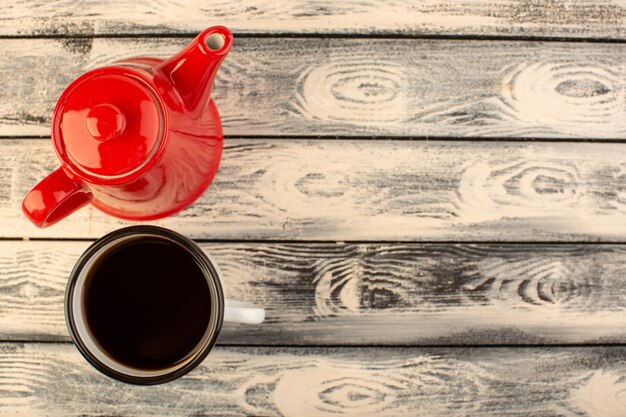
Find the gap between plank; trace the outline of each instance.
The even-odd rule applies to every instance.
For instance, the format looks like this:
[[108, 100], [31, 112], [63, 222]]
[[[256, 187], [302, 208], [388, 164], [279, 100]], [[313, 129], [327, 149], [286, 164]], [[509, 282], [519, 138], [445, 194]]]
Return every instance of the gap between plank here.
[[[551, 36], [489, 35], [426, 34], [372, 33], [368, 34], [356, 33], [308, 33], [286, 32], [264, 33], [244, 33], [232, 32], [236, 38], [274, 38], [329, 39], [386, 39], [441, 40], [476, 41], [512, 41], [535, 42], [570, 43], [605, 43], [622, 44], [626, 43], [626, 39], [609, 37], [592, 38], [584, 37]], [[0, 39], [69, 39], [130, 38], [193, 38], [200, 32], [177, 32], [175, 33], [144, 33], [138, 34], [134, 33], [96, 34], [89, 35], [79, 34], [74, 35], [70, 34], [61, 35], [57, 34], [6, 35], [0, 35]]]
[[[303, 245], [310, 244], [351, 244], [355, 245], [362, 244], [387, 244], [410, 245], [473, 245], [524, 246], [535, 246], [539, 245], [548, 246], [553, 246], [562, 245], [566, 246], [575, 245], [583, 246], [587, 245], [602, 246], [626, 245], [626, 241], [517, 241], [493, 241], [487, 240], [483, 241], [477, 240], [418, 240], [414, 241], [400, 240], [382, 240], [378, 239], [370, 240], [314, 240], [264, 239], [218, 238], [214, 239], [200, 238], [194, 238], [193, 241], [199, 243], [234, 243], [257, 244], [299, 244]], [[65, 237], [0, 237], [0, 241], [11, 241], [18, 242], [22, 241], [75, 242], [94, 242], [97, 238]]]
[[[567, 344], [560, 343], [550, 344], [490, 344], [486, 345], [470, 344], [459, 344], [455, 345], [449, 344], [408, 344], [404, 345], [392, 344], [365, 344], [361, 345], [341, 344], [326, 344], [322, 345], [302, 344], [293, 345], [291, 344], [237, 344], [227, 343], [223, 344], [218, 341], [216, 346], [223, 348], [244, 348], [255, 347], [253, 348], [298, 349], [325, 348], [332, 349], [460, 349], [523, 349], [548, 348], [573, 349], [601, 347], [626, 347], [626, 343], [587, 343], [575, 344], [571, 343]], [[72, 341], [29, 340], [27, 339], [13, 339], [11, 340], [0, 340], [0, 344], [43, 344], [66, 345], [74, 345]]]
[[[287, 136], [277, 135], [224, 135], [224, 140], [308, 140], [331, 141], [399, 141], [422, 142], [473, 142], [482, 143], [513, 142], [556, 143], [608, 143], [613, 144], [622, 143], [626, 143], [626, 137], [617, 139], [597, 138], [586, 139], [566, 138], [522, 137], [455, 137], [451, 136], [431, 137], [409, 136], [350, 136], [328, 135], [291, 135]], [[13, 136], [0, 136], [0, 140], [49, 140], [50, 136], [35, 135], [23, 136], [11, 135]]]

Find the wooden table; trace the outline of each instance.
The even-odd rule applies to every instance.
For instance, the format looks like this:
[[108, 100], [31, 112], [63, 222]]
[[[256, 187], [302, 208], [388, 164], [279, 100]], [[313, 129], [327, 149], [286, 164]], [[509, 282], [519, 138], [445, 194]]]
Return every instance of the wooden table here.
[[[370, 416], [626, 416], [626, 0], [542, 0], [370, 1], [123, 1], [95, 2], [4, 0], [0, 13], [0, 272], [0, 415]], [[64, 287], [72, 264], [93, 239], [127, 224], [86, 208], [51, 229], [39, 230], [25, 221], [18, 207], [27, 190], [58, 165], [49, 138], [51, 111], [62, 89], [82, 72], [122, 58], [138, 55], [170, 56], [204, 28], [214, 24], [227, 24], [236, 34], [234, 47], [219, 73], [213, 95], [225, 122], [226, 149], [216, 181], [194, 206], [158, 223], [194, 238], [221, 264], [229, 297], [267, 306], [267, 322], [262, 326], [226, 326], [218, 346], [200, 368], [176, 382], [156, 387], [136, 387], [114, 382], [92, 369], [69, 342], [63, 314]]]

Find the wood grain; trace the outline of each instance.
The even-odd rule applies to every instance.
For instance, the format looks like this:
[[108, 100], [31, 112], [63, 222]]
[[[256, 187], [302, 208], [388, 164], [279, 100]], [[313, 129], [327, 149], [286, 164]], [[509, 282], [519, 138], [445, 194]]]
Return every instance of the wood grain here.
[[[231, 53], [219, 72], [214, 93], [228, 135], [468, 137], [510, 137], [600, 139], [626, 139], [626, 44], [600, 44], [540, 42], [493, 42], [458, 40], [380, 39], [237, 38]], [[48, 135], [52, 109], [63, 88], [85, 71], [124, 58], [140, 55], [168, 56], [182, 48], [190, 38], [69, 38], [65, 39], [5, 39], [1, 43], [0, 79], [8, 81], [0, 85], [0, 135]]]
[[[623, 144], [597, 143], [459, 142], [254, 139], [227, 139], [222, 165], [214, 183], [194, 205], [177, 215], [155, 222], [195, 238], [216, 239], [362, 240], [422, 241], [427, 240], [502, 241], [624, 241], [626, 230], [626, 148]], [[130, 224], [86, 207], [49, 229], [38, 229], [30, 224], [21, 213], [20, 206], [23, 195], [58, 165], [49, 140], [0, 140], [0, 235], [4, 237], [98, 237], [123, 225]]]
[[[626, 245], [529, 245], [378, 244], [294, 244], [229, 242], [200, 244], [223, 271], [223, 283], [228, 297], [265, 306], [268, 320], [261, 326], [226, 325], [219, 343], [281, 345], [482, 345], [505, 344], [527, 345], [563, 343], [626, 343]], [[63, 311], [64, 290], [71, 268], [90, 242], [0, 241], [0, 340], [68, 340]]]
[[438, 35], [521, 36], [603, 38], [623, 39], [625, 35], [626, 3], [622, 0], [464, 0], [450, 1], [426, 0], [418, 1], [398, 0], [381, 3], [373, 0], [323, 1], [297, 0], [288, 2], [251, 0], [233, 2], [190, 0], [182, 2], [173, 0], [150, 1], [140, 0], [132, 2], [116, 0], [105, 3], [87, 2], [78, 7], [70, 0], [5, 0], [0, 11], [0, 36], [55, 35], [84, 35], [176, 33], [198, 32], [212, 24], [224, 24], [239, 33], [306, 33]]
[[107, 379], [88, 365], [70, 344], [5, 344], [0, 346], [0, 413], [4, 415], [87, 416], [115, 415], [226, 416], [357, 416], [370, 415], [394, 417], [424, 415], [436, 417], [473, 416], [513, 417], [530, 416], [555, 417], [622, 417], [626, 404], [626, 349], [622, 347], [602, 348], [462, 349], [336, 349], [216, 348], [200, 367], [182, 379], [165, 385], [150, 387], [129, 386]]

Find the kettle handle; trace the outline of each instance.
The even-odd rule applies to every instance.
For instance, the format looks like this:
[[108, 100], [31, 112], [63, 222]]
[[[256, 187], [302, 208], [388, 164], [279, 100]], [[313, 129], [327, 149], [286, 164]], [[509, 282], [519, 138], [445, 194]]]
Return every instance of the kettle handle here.
[[91, 192], [82, 184], [71, 179], [62, 168], [58, 168], [36, 185], [25, 197], [22, 204], [22, 209], [27, 218], [38, 227], [43, 228], [47, 227], [59, 221], [78, 209], [87, 204], [92, 198]]

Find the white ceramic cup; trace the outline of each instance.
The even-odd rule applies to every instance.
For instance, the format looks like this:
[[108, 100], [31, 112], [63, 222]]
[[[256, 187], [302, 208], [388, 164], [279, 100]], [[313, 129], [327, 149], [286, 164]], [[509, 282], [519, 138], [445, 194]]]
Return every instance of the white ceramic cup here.
[[[129, 383], [145, 385], [164, 383], [182, 376], [200, 364], [215, 344], [223, 322], [229, 322], [249, 324], [257, 324], [263, 322], [265, 315], [264, 309], [240, 302], [225, 300], [220, 280], [221, 275], [215, 263], [191, 240], [171, 230], [153, 226], [132, 226], [109, 233], [92, 244], [78, 260], [70, 276], [66, 292], [65, 305], [66, 320], [69, 332], [77, 348], [90, 364], [103, 373], [118, 380]], [[92, 268], [104, 255], [125, 244], [146, 237], [154, 237], [168, 240], [178, 245], [192, 255], [196, 263], [203, 272], [208, 284], [210, 297], [206, 305], [211, 309], [207, 329], [199, 342], [183, 359], [168, 367], [155, 370], [140, 369], [123, 364], [107, 352], [93, 335], [85, 318], [85, 286]]]

